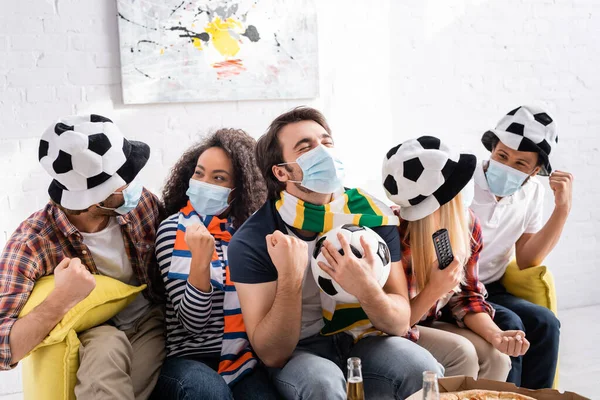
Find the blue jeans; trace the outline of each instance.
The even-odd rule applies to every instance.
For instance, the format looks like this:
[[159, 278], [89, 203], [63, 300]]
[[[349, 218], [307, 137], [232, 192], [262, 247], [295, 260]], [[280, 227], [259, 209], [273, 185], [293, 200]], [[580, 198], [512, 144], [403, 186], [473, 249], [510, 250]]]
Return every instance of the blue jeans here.
[[354, 344], [352, 337], [343, 333], [331, 336], [322, 336], [318, 335], [301, 340], [286, 365], [280, 369], [270, 368], [269, 372], [278, 391], [286, 399], [337, 399], [346, 400], [346, 386], [345, 377], [347, 369], [346, 361], [348, 357], [361, 357], [365, 393], [367, 398], [376, 399], [404, 399], [422, 388], [422, 372], [428, 370], [436, 372], [439, 376], [443, 376], [443, 369], [429, 352], [407, 339], [391, 336], [367, 337]]
[[511, 357], [512, 368], [506, 380], [522, 387], [531, 389], [552, 388], [557, 364], [560, 334], [560, 322], [550, 310], [509, 294], [499, 281], [485, 285], [489, 295], [487, 300], [493, 306], [496, 311], [494, 320], [499, 327], [504, 330], [523, 330], [531, 345], [527, 353], [521, 357]]
[[208, 400], [237, 400], [241, 399], [252, 400], [276, 400], [276, 392], [268, 377], [266, 370], [261, 366], [257, 366], [254, 370], [239, 381], [231, 389], [216, 371], [219, 362], [219, 358], [201, 359], [194, 359], [178, 357], [168, 357], [164, 363], [151, 399], [160, 400], [193, 400], [197, 399]]

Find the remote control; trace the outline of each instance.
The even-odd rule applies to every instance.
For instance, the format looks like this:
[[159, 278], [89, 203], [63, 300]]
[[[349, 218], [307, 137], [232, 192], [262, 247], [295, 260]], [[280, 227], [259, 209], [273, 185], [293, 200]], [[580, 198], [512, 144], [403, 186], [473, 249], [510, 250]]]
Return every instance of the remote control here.
[[448, 231], [445, 229], [441, 229], [436, 232], [432, 236], [437, 257], [440, 269], [442, 270], [449, 266], [454, 259], [449, 238]]

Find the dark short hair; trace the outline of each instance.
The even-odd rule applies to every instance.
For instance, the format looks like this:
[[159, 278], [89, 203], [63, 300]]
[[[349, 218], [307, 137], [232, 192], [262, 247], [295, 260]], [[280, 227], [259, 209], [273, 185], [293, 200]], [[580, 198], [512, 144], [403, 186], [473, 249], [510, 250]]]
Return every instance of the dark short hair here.
[[300, 106], [278, 116], [270, 125], [266, 133], [258, 139], [256, 147], [256, 158], [259, 168], [266, 183], [268, 198], [272, 200], [280, 198], [280, 192], [285, 189], [285, 184], [279, 181], [272, 171], [273, 166], [283, 163], [283, 152], [278, 135], [281, 130], [287, 125], [303, 121], [313, 121], [317, 123], [321, 126], [331, 135], [331, 130], [323, 114], [319, 111], [313, 108], [304, 106]]
[[235, 177], [235, 189], [230, 214], [233, 226], [237, 228], [254, 212], [265, 202], [266, 194], [266, 187], [256, 163], [254, 148], [256, 144], [255, 140], [244, 131], [240, 129], [220, 129], [193, 146], [184, 153], [173, 167], [163, 189], [162, 196], [168, 216], [177, 212], [187, 204], [188, 198], [186, 192], [189, 186], [189, 181], [194, 174], [199, 156], [209, 148], [217, 147], [223, 149], [231, 159]]

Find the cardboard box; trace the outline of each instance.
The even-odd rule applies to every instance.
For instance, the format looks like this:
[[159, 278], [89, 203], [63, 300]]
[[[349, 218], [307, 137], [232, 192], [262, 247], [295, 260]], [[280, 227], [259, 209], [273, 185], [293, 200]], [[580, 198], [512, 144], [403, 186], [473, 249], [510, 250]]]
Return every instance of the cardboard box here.
[[[571, 392], [562, 393], [556, 390], [551, 389], [533, 390], [518, 388], [513, 384], [482, 379], [478, 380], [469, 377], [461, 376], [447, 377], [438, 379], [439, 389], [440, 393], [453, 392], [475, 389], [483, 389], [497, 391], [513, 392], [529, 396], [536, 399], [543, 400], [591, 400], [587, 398]], [[407, 400], [422, 400], [422, 391], [419, 391], [408, 398]]]

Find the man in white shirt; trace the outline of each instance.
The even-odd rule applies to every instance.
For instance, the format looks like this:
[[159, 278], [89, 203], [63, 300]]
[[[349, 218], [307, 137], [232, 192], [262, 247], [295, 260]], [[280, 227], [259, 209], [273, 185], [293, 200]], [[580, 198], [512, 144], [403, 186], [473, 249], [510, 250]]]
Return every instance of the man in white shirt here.
[[[548, 114], [535, 107], [523, 106], [515, 109], [502, 118], [495, 129], [488, 131], [483, 135], [482, 142], [491, 153], [490, 160], [482, 163], [475, 172], [475, 195], [471, 208], [480, 219], [483, 232], [484, 247], [479, 260], [480, 279], [486, 286], [489, 295], [488, 302], [496, 309], [495, 322], [504, 330], [523, 330], [532, 346], [524, 357], [512, 358], [512, 369], [507, 380], [519, 386], [534, 389], [552, 387], [557, 363], [560, 328], [560, 323], [550, 310], [509, 294], [501, 283], [506, 267], [515, 257], [521, 270], [541, 264], [558, 242], [571, 208], [573, 175], [559, 171], [551, 172], [550, 155], [558, 140], [555, 124]], [[549, 176], [549, 183], [555, 198], [555, 209], [545, 225], [542, 216], [544, 190], [536, 175]]]

